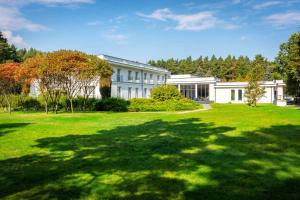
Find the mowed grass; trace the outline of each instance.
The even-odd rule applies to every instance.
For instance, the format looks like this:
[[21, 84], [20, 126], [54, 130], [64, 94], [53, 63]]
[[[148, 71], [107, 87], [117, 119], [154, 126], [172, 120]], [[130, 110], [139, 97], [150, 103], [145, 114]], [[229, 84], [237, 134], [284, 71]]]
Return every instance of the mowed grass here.
[[256, 109], [245, 105], [214, 105], [212, 110], [185, 114], [167, 113], [88, 113], [62, 114], [26, 113], [0, 114], [0, 199], [114, 199], [249, 199], [300, 199], [300, 109], [292, 108], [282, 108], [271, 105], [259, 105]]

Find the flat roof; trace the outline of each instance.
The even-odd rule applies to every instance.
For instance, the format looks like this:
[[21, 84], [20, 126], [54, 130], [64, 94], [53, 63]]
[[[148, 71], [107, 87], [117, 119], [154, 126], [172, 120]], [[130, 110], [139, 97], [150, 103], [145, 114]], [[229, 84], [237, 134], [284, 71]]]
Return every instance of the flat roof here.
[[97, 56], [101, 59], [107, 60], [107, 61], [111, 64], [119, 65], [133, 68], [137, 68], [138, 69], [151, 71], [164, 73], [168, 74], [172, 73], [166, 69], [158, 67], [153, 66], [139, 62], [135, 61], [133, 61], [125, 59], [112, 56], [102, 54]]

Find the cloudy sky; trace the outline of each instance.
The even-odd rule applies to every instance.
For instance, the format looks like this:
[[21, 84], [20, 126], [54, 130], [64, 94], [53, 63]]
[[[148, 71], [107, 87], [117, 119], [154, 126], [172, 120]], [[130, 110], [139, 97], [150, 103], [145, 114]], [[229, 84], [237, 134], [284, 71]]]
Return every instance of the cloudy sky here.
[[214, 54], [218, 56], [225, 56], [229, 54], [237, 56], [246, 55], [252, 58], [256, 54], [260, 53], [272, 60], [276, 56], [280, 43], [286, 41], [291, 33], [300, 31], [300, 0], [226, 0], [222, 1], [204, 0], [120, 0], [0, 0], [0, 29], [8, 39], [18, 47], [33, 47], [45, 51], [61, 49], [75, 49], [94, 54], [106, 54], [145, 62], [150, 59], [171, 58], [169, 57], [180, 58], [191, 56], [195, 58], [199, 56], [210, 56]]

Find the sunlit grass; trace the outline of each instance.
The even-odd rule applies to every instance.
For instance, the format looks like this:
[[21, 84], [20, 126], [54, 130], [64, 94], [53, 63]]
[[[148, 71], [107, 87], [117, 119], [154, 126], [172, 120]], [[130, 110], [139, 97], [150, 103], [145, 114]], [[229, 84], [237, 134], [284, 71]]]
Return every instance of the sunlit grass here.
[[300, 109], [282, 108], [271, 105], [259, 105], [256, 109], [245, 105], [223, 105], [215, 104], [212, 110], [179, 115], [175, 113], [76, 113], [45, 114], [41, 113], [15, 113], [11, 115], [4, 113], [0, 113], [0, 198], [17, 199], [200, 199], [268, 199], [299, 199], [300, 192]]

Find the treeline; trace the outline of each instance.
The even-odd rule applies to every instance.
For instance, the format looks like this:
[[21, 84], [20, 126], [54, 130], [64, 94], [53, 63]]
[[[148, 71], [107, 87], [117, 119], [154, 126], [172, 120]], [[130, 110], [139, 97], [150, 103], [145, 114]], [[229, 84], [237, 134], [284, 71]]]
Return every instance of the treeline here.
[[151, 59], [148, 64], [168, 69], [173, 74], [191, 74], [205, 77], [212, 76], [220, 78], [223, 81], [249, 81], [254, 74], [258, 80], [274, 80], [283, 79], [287, 85], [286, 93], [293, 96], [300, 97], [300, 32], [296, 32], [291, 35], [287, 42], [281, 44], [277, 56], [273, 61], [269, 61], [261, 55], [256, 55], [254, 59], [251, 59], [246, 56], [241, 56], [237, 57], [229, 55], [226, 58], [213, 56], [209, 57], [200, 57], [196, 59], [192, 59], [192, 57], [188, 57], [184, 59], [175, 59], [173, 58], [165, 60], [163, 59], [155, 61]]
[[192, 59], [192, 57], [188, 57], [180, 60], [171, 58], [166, 60], [161, 59], [156, 61], [152, 60], [148, 62], [151, 65], [165, 68], [169, 70], [173, 74], [190, 74], [197, 75], [203, 77], [207, 77], [212, 76], [220, 78], [223, 81], [247, 81], [252, 73], [256, 65], [260, 65], [261, 73], [261, 80], [268, 80], [281, 79], [282, 77], [278, 71], [276, 66], [274, 62], [269, 61], [261, 55], [256, 55], [254, 60], [252, 60], [246, 56], [239, 56], [238, 58], [230, 55], [225, 58], [221, 57], [217, 57], [213, 55], [214, 56], [208, 57], [200, 57], [196, 59]]

